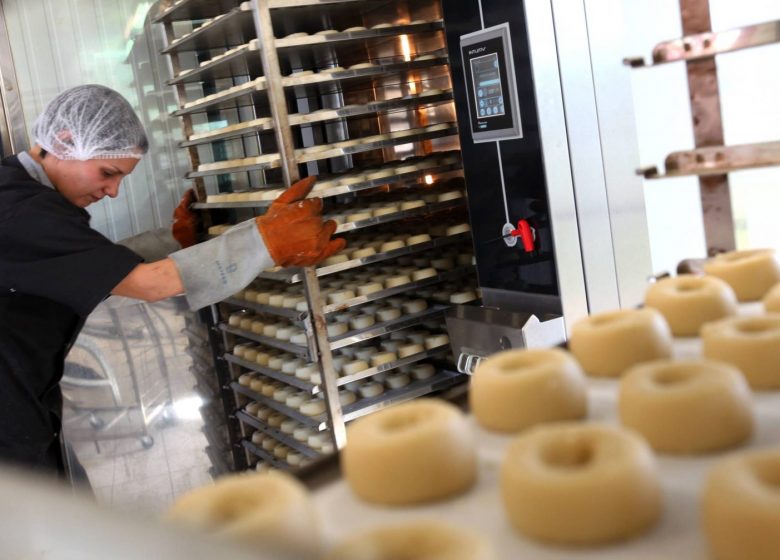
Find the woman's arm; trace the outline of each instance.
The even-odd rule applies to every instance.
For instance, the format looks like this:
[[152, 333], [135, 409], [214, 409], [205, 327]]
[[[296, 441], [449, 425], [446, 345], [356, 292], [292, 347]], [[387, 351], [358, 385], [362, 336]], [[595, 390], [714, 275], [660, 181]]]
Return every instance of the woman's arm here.
[[165, 259], [146, 264], [139, 264], [112, 290], [111, 294], [152, 302], [182, 294], [185, 290], [178, 270], [174, 262], [170, 257]]

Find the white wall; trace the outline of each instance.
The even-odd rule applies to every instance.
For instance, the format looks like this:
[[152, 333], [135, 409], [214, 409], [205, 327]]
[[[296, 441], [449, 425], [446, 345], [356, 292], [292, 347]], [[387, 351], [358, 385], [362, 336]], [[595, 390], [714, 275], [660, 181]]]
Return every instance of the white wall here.
[[[167, 114], [176, 108], [174, 90], [163, 83], [169, 77], [166, 63], [161, 72], [155, 72], [149, 54], [161, 48], [161, 31], [157, 25], [153, 36], [141, 34], [144, 15], [152, 3], [138, 0], [2, 0], [28, 129], [49, 100], [65, 89], [85, 83], [97, 83], [116, 89], [129, 100], [143, 120], [150, 140], [150, 151], [132, 175], [125, 179], [117, 199], [106, 199], [89, 207], [93, 226], [115, 241], [153, 228], [170, 225], [172, 211], [188, 185], [182, 178], [189, 168], [185, 152], [174, 147], [182, 136], [179, 120], [167, 118]], [[157, 41], [150, 48], [149, 41]]]
[[[736, 144], [780, 139], [780, 111], [777, 100], [780, 89], [780, 46], [774, 45], [718, 56], [717, 61], [726, 144]], [[662, 166], [665, 156], [671, 151], [693, 148], [693, 141], [685, 66], [678, 63], [649, 69], [633, 70], [632, 77], [641, 164]], [[705, 247], [697, 180], [692, 178], [644, 181], [654, 271], [673, 270], [682, 258], [705, 256]], [[780, 249], [780, 223], [776, 216], [780, 203], [780, 167], [731, 173], [730, 180], [738, 248], [773, 247]], [[630, 52], [626, 55], [642, 55], [648, 59], [655, 43], [681, 36], [679, 0], [660, 0], [648, 1], [624, 0]], [[721, 30], [739, 26], [780, 19], [780, 3], [775, 0], [710, 0], [713, 30]]]

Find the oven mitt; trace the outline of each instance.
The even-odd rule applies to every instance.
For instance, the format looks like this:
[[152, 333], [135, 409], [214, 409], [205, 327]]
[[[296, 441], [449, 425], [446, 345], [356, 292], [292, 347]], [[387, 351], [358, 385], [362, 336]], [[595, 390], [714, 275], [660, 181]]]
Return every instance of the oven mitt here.
[[292, 266], [313, 266], [343, 249], [346, 244], [344, 239], [331, 239], [337, 227], [336, 221], [323, 222], [321, 215], [322, 211], [322, 198], [305, 199], [315, 184], [316, 178], [312, 176], [296, 182], [274, 201], [263, 216], [256, 218], [257, 226], [262, 235], [269, 253], [277, 265], [285, 267]]
[[195, 201], [195, 194], [193, 189], [188, 189], [183, 196], [173, 215], [173, 222], [171, 230], [173, 236], [183, 249], [193, 246], [197, 243], [197, 228], [199, 221], [198, 216], [190, 208], [191, 204]]
[[186, 298], [191, 309], [196, 310], [231, 296], [245, 287], [262, 271], [275, 266], [312, 266], [344, 248], [346, 242], [342, 239], [330, 239], [337, 226], [333, 221], [323, 222], [321, 217], [322, 199], [305, 199], [317, 179], [310, 177], [294, 184], [275, 200], [264, 215], [238, 224], [216, 238], [170, 254], [177, 267], [184, 285]]

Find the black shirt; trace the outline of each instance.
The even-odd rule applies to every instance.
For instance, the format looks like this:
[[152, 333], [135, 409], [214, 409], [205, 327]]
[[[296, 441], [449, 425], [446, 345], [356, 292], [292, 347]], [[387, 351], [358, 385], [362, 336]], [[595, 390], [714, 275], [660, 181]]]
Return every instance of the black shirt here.
[[65, 356], [87, 316], [142, 259], [127, 248], [113, 243], [89, 226], [89, 212], [74, 205], [57, 192], [33, 179], [13, 155], [0, 163], [0, 459], [52, 468], [58, 449], [56, 444], [61, 412], [61, 400], [58, 384], [62, 374]]

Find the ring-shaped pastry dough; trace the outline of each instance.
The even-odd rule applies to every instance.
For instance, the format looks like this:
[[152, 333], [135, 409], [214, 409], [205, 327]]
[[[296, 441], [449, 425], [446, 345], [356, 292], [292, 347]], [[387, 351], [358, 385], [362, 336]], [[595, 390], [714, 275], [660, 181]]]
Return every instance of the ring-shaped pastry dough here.
[[396, 560], [403, 559], [426, 560], [495, 560], [496, 557], [487, 539], [468, 530], [443, 524], [437, 521], [426, 520], [404, 525], [378, 528], [355, 535], [340, 543], [329, 553], [325, 560]]
[[560, 349], [532, 349], [528, 350], [510, 350], [497, 353], [480, 363], [471, 378], [469, 397], [470, 408], [479, 424], [488, 429], [506, 432], [518, 432], [534, 425], [546, 422], [581, 419], [587, 414], [586, 380], [580, 366], [568, 352]]
[[630, 367], [638, 363], [671, 357], [672, 345], [671, 330], [660, 313], [652, 308], [621, 310], [596, 314], [579, 321], [573, 325], [569, 343], [570, 350], [588, 375], [600, 377], [617, 377]]
[[691, 454], [716, 451], [742, 444], [752, 436], [754, 423], [751, 408], [751, 392], [742, 374], [734, 367], [726, 363], [707, 360], [694, 360], [682, 361], [661, 360], [638, 365], [630, 369], [620, 381], [618, 407], [622, 424], [639, 432], [657, 452]]
[[373, 503], [392, 505], [410, 504], [435, 501], [463, 492], [473, 485], [477, 472], [474, 439], [465, 416], [455, 406], [440, 400], [419, 399], [388, 408], [358, 419], [348, 427], [348, 444], [342, 452], [342, 467], [347, 483], [360, 498]]
[[704, 357], [729, 363], [735, 366], [742, 372], [751, 388], [758, 390], [780, 389], [780, 318], [780, 314], [771, 313], [760, 317], [733, 317], [704, 325], [701, 330]]
[[743, 453], [731, 456], [717, 463], [707, 478], [702, 497], [702, 512], [703, 528], [713, 556], [717, 560], [774, 560], [780, 557], [780, 533], [777, 529], [780, 525], [780, 498], [777, 493], [780, 482], [780, 450], [773, 449]]
[[633, 432], [607, 425], [570, 423], [566, 422], [538, 426], [518, 437], [510, 444], [501, 468], [501, 495], [510, 523], [523, 534], [539, 540], [570, 545], [589, 545], [625, 539], [643, 532], [655, 524], [661, 513], [662, 496], [655, 459], [649, 446]]
[[737, 299], [735, 293], [726, 282], [713, 276], [681, 275], [662, 279], [649, 286], [645, 295], [645, 305], [659, 311], [664, 317], [669, 325], [673, 335], [683, 337], [697, 336], [702, 324], [735, 315], [737, 311]]
[[221, 477], [215, 484], [200, 487], [180, 496], [166, 514], [166, 521], [189, 528], [200, 533], [205, 532], [222, 539], [241, 543], [267, 552], [272, 556], [310, 560], [320, 557], [322, 539], [316, 512], [305, 487], [292, 476], [276, 471], [253, 474], [244, 474]]
[[722, 279], [731, 286], [740, 302], [759, 300], [768, 292], [771, 287], [780, 282], [780, 266], [775, 255], [775, 251], [771, 249], [736, 251], [720, 254], [704, 263], [704, 271], [708, 274]]
[[780, 282], [771, 289], [769, 291], [763, 299], [763, 303], [764, 307], [767, 312], [776, 313], [780, 312]]

